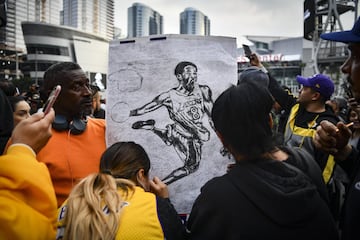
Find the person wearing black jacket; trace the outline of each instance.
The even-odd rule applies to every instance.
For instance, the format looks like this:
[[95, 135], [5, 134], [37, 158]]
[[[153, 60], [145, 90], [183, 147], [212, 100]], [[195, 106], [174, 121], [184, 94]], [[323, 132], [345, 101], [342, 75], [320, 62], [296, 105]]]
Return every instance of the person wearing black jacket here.
[[[296, 97], [283, 89], [276, 80], [268, 73], [269, 79], [267, 87], [275, 99], [286, 112], [290, 113], [286, 124], [284, 136], [284, 145], [291, 147], [298, 147], [306, 149], [314, 158], [320, 167], [323, 178], [327, 186], [330, 199], [329, 206], [336, 220], [340, 220], [341, 209], [343, 204], [345, 193], [345, 186], [347, 182], [343, 180], [348, 178], [340, 166], [335, 163], [333, 155], [317, 150], [312, 143], [312, 138], [314, 135], [317, 127], [321, 121], [326, 120], [334, 124], [340, 121], [330, 106], [325, 103], [330, 99], [334, 91], [334, 83], [329, 77], [323, 74], [316, 74], [310, 77], [297, 76], [296, 79], [301, 86], [298, 97]], [[256, 54], [251, 54], [251, 64], [260, 68], [267, 72], [262, 65]]]
[[0, 89], [0, 154], [1, 156], [11, 135], [14, 126], [13, 121], [13, 115], [10, 103], [2, 89]]
[[104, 109], [101, 108], [100, 97], [100, 89], [98, 86], [94, 85], [90, 85], [90, 87], [92, 91], [92, 111], [91, 117], [103, 119], [105, 119], [106, 114]]
[[[232, 155], [236, 162], [225, 175], [214, 178], [205, 184], [201, 189], [201, 193], [195, 201], [187, 223], [187, 228], [189, 232], [189, 239], [217, 239], [285, 239], [338, 239], [338, 234], [335, 223], [327, 204], [327, 195], [320, 169], [310, 154], [300, 148], [277, 147], [272, 134], [272, 121], [270, 112], [274, 102], [273, 98], [266, 87], [249, 81], [245, 81], [236, 86], [232, 86], [221, 94], [215, 102], [212, 111], [212, 118], [216, 132], [224, 146]], [[255, 81], [259, 73], [250, 74]]]

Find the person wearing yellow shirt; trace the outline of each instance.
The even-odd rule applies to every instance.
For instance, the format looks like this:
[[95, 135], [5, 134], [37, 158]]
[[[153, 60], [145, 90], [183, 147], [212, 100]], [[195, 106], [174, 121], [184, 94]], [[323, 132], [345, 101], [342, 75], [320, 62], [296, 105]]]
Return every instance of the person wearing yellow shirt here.
[[55, 239], [56, 231], [56, 221], [57, 203], [49, 172], [45, 164], [37, 161], [36, 157], [36, 153], [45, 146], [52, 134], [51, 127], [55, 115], [52, 109], [45, 117], [43, 112], [37, 113], [22, 121], [16, 126], [12, 133], [12, 143], [4, 154], [0, 156], [0, 239]]
[[135, 239], [168, 240], [185, 240], [185, 227], [170, 201], [167, 185], [156, 176], [150, 178], [150, 160], [144, 148], [135, 142], [116, 142], [107, 149], [101, 157], [99, 172], [91, 174], [86, 177], [73, 188], [68, 198], [58, 210], [58, 227], [56, 239], [112, 239], [131, 240]]

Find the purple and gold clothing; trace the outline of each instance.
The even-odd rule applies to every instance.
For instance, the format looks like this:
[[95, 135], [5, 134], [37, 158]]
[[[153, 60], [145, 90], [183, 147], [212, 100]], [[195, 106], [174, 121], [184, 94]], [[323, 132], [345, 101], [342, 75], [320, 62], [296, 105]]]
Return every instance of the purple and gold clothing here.
[[173, 121], [180, 125], [184, 129], [177, 128], [179, 133], [186, 137], [196, 138], [204, 141], [208, 141], [210, 136], [209, 132], [203, 125], [202, 121], [205, 111], [203, 94], [197, 85], [191, 95], [187, 95], [175, 90], [170, 90], [169, 93], [170, 100], [172, 107], [168, 109], [170, 117]]
[[[167, 199], [159, 198], [139, 187], [135, 187], [133, 194], [130, 193], [127, 198], [124, 198], [124, 202], [122, 205], [120, 220], [120, 225], [115, 239], [127, 240], [140, 239], [150, 239], [154, 240], [159, 239], [183, 239], [184, 229], [180, 219], [175, 210]], [[66, 212], [66, 201], [58, 212], [58, 227], [57, 240], [62, 238], [65, 226], [64, 219]], [[120, 189], [118, 194], [122, 195], [122, 191]]]

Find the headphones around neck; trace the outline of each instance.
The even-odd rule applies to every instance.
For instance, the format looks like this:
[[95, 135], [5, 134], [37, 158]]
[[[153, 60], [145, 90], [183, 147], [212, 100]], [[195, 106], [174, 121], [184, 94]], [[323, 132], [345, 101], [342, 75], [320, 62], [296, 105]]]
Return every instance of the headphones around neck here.
[[84, 132], [86, 128], [87, 124], [87, 120], [83, 120], [78, 118], [74, 118], [73, 121], [69, 122], [67, 120], [65, 116], [61, 115], [56, 115], [53, 124], [52, 122], [52, 126], [55, 130], [60, 131], [65, 131], [70, 130], [70, 133], [74, 135], [78, 135]]

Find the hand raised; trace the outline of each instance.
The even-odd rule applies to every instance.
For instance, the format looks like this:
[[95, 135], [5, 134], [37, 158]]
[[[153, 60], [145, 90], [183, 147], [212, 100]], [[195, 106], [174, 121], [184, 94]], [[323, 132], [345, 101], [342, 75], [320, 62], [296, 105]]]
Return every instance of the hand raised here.
[[152, 192], [158, 196], [165, 198], [169, 198], [169, 194], [167, 185], [163, 182], [156, 176], [152, 179], [154, 180], [150, 180], [150, 186], [151, 192]]
[[32, 115], [28, 118], [20, 122], [14, 129], [12, 135], [11, 140], [13, 144], [18, 143], [26, 144], [32, 148], [36, 153], [40, 151], [46, 144], [50, 138], [52, 134], [51, 129], [51, 125], [54, 119], [55, 115], [54, 111], [52, 108], [49, 113], [45, 117], [43, 112], [39, 112]]

